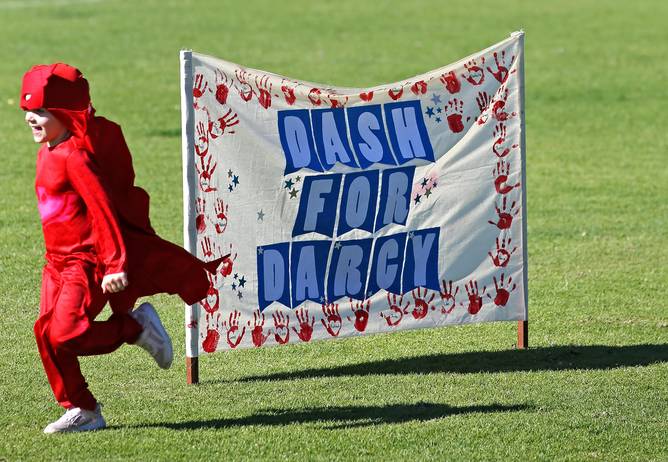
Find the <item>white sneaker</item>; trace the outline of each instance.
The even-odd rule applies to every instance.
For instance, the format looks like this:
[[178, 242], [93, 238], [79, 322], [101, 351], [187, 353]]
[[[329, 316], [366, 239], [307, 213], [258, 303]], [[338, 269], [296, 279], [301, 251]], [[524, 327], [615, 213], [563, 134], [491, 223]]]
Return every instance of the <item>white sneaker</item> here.
[[68, 410], [56, 421], [51, 423], [44, 428], [43, 433], [48, 434], [67, 432], [76, 432], [98, 430], [106, 427], [106, 423], [101, 413], [101, 407], [98, 403], [94, 411], [75, 407]]
[[149, 303], [143, 303], [136, 309], [129, 314], [144, 328], [135, 344], [146, 350], [155, 360], [159, 366], [164, 369], [170, 368], [173, 360], [173, 353], [172, 342], [161, 321], [154, 307]]

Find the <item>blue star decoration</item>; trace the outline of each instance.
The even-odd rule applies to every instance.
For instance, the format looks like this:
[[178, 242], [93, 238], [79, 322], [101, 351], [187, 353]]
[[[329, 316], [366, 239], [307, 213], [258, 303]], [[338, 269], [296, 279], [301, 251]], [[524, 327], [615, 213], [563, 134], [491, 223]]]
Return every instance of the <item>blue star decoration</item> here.
[[231, 182], [229, 183], [227, 188], [229, 192], [233, 192], [238, 186], [240, 184], [239, 175], [235, 175], [233, 171], [230, 168], [227, 173], [229, 178], [231, 178]]
[[247, 282], [245, 278], [246, 277], [242, 275], [242, 276], [239, 280], [239, 287], [245, 287], [245, 283]]
[[289, 180], [285, 181], [285, 185], [284, 188], [289, 190], [290, 189], [293, 187], [294, 183], [292, 180], [293, 179], [287, 179]]
[[237, 294], [240, 301], [243, 297], [242, 293], [240, 290]]
[[435, 106], [439, 105], [441, 102], [441, 98], [439, 95], [435, 94], [433, 94], [431, 100]]
[[443, 120], [439, 117], [436, 117], [435, 120], [438, 124], [439, 123]]
[[414, 203], [416, 204], [420, 203], [421, 195], [417, 194], [416, 195], [414, 199]]
[[425, 113], [430, 119], [433, 115], [434, 117], [434, 111], [432, 107], [427, 107], [427, 109]]
[[233, 277], [235, 280], [238, 279], [238, 273], [234, 273]]
[[237, 286], [236, 283], [233, 283], [231, 286], [232, 290], [235, 291], [236, 291]]
[[436, 112], [440, 114], [441, 112], [442, 114], [442, 110], [439, 106], [436, 110]]
[[423, 178], [422, 182], [421, 183], [421, 184], [424, 188], [427, 184], [428, 182], [428, 179], [427, 178]]

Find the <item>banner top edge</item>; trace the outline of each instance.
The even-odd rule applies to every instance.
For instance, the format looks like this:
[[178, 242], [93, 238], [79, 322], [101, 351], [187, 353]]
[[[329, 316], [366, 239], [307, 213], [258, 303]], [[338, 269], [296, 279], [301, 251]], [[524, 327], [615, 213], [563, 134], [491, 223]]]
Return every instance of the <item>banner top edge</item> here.
[[[320, 87], [335, 87], [341, 90], [347, 90], [356, 91], [362, 89], [372, 89], [381, 88], [394, 83], [410, 82], [421, 78], [426, 75], [444, 71], [446, 69], [469, 61], [472, 57], [487, 53], [496, 48], [504, 45], [509, 42], [519, 40], [524, 36], [524, 31], [520, 29], [511, 33], [508, 37], [485, 48], [470, 54], [465, 57], [458, 60], [433, 69], [428, 70], [419, 74], [402, 79], [395, 82], [385, 82], [367, 87], [346, 87], [324, 82], [313, 82], [300, 79], [294, 79], [300, 81], [305, 84]], [[248, 71], [272, 75], [279, 78], [289, 79], [293, 78], [286, 75], [278, 74], [264, 70], [245, 66], [235, 62], [191, 50], [191, 55], [202, 57], [208, 59], [227, 62], [228, 64], [242, 68]]]

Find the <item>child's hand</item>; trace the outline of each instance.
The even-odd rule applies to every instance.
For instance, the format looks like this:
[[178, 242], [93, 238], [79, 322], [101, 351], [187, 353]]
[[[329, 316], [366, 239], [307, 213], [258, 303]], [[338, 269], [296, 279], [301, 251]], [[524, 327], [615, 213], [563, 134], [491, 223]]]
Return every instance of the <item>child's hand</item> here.
[[128, 282], [127, 275], [125, 272], [118, 273], [108, 274], [104, 276], [101, 285], [103, 293], [114, 293], [119, 292], [123, 290], [128, 286]]

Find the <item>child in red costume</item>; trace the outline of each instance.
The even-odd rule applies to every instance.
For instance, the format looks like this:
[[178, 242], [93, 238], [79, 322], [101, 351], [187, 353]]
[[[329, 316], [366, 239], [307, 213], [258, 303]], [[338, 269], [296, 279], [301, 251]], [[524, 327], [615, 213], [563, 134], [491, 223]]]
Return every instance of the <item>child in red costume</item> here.
[[[206, 271], [215, 272], [222, 258], [205, 264], [180, 247], [161, 239], [151, 227], [149, 217], [149, 195], [135, 185], [131, 156], [119, 126], [95, 114], [90, 102], [88, 83], [78, 70], [63, 63], [34, 66], [24, 75], [21, 93], [21, 105], [36, 142], [43, 143], [38, 152], [35, 184], [45, 241], [47, 262], [44, 266], [39, 317], [34, 326], [38, 347], [49, 382], [59, 404], [68, 410], [62, 417], [45, 428], [45, 433], [92, 430], [106, 426], [99, 405], [89, 390], [79, 367], [78, 356], [110, 353], [124, 343], [132, 343], [145, 348], [164, 369], [170, 367], [173, 357], [171, 341], [152, 306], [147, 303], [132, 311], [138, 297], [164, 292], [178, 294], [189, 305], [205, 298], [209, 285]], [[113, 315], [106, 321], [94, 321], [108, 301], [112, 309]]]

